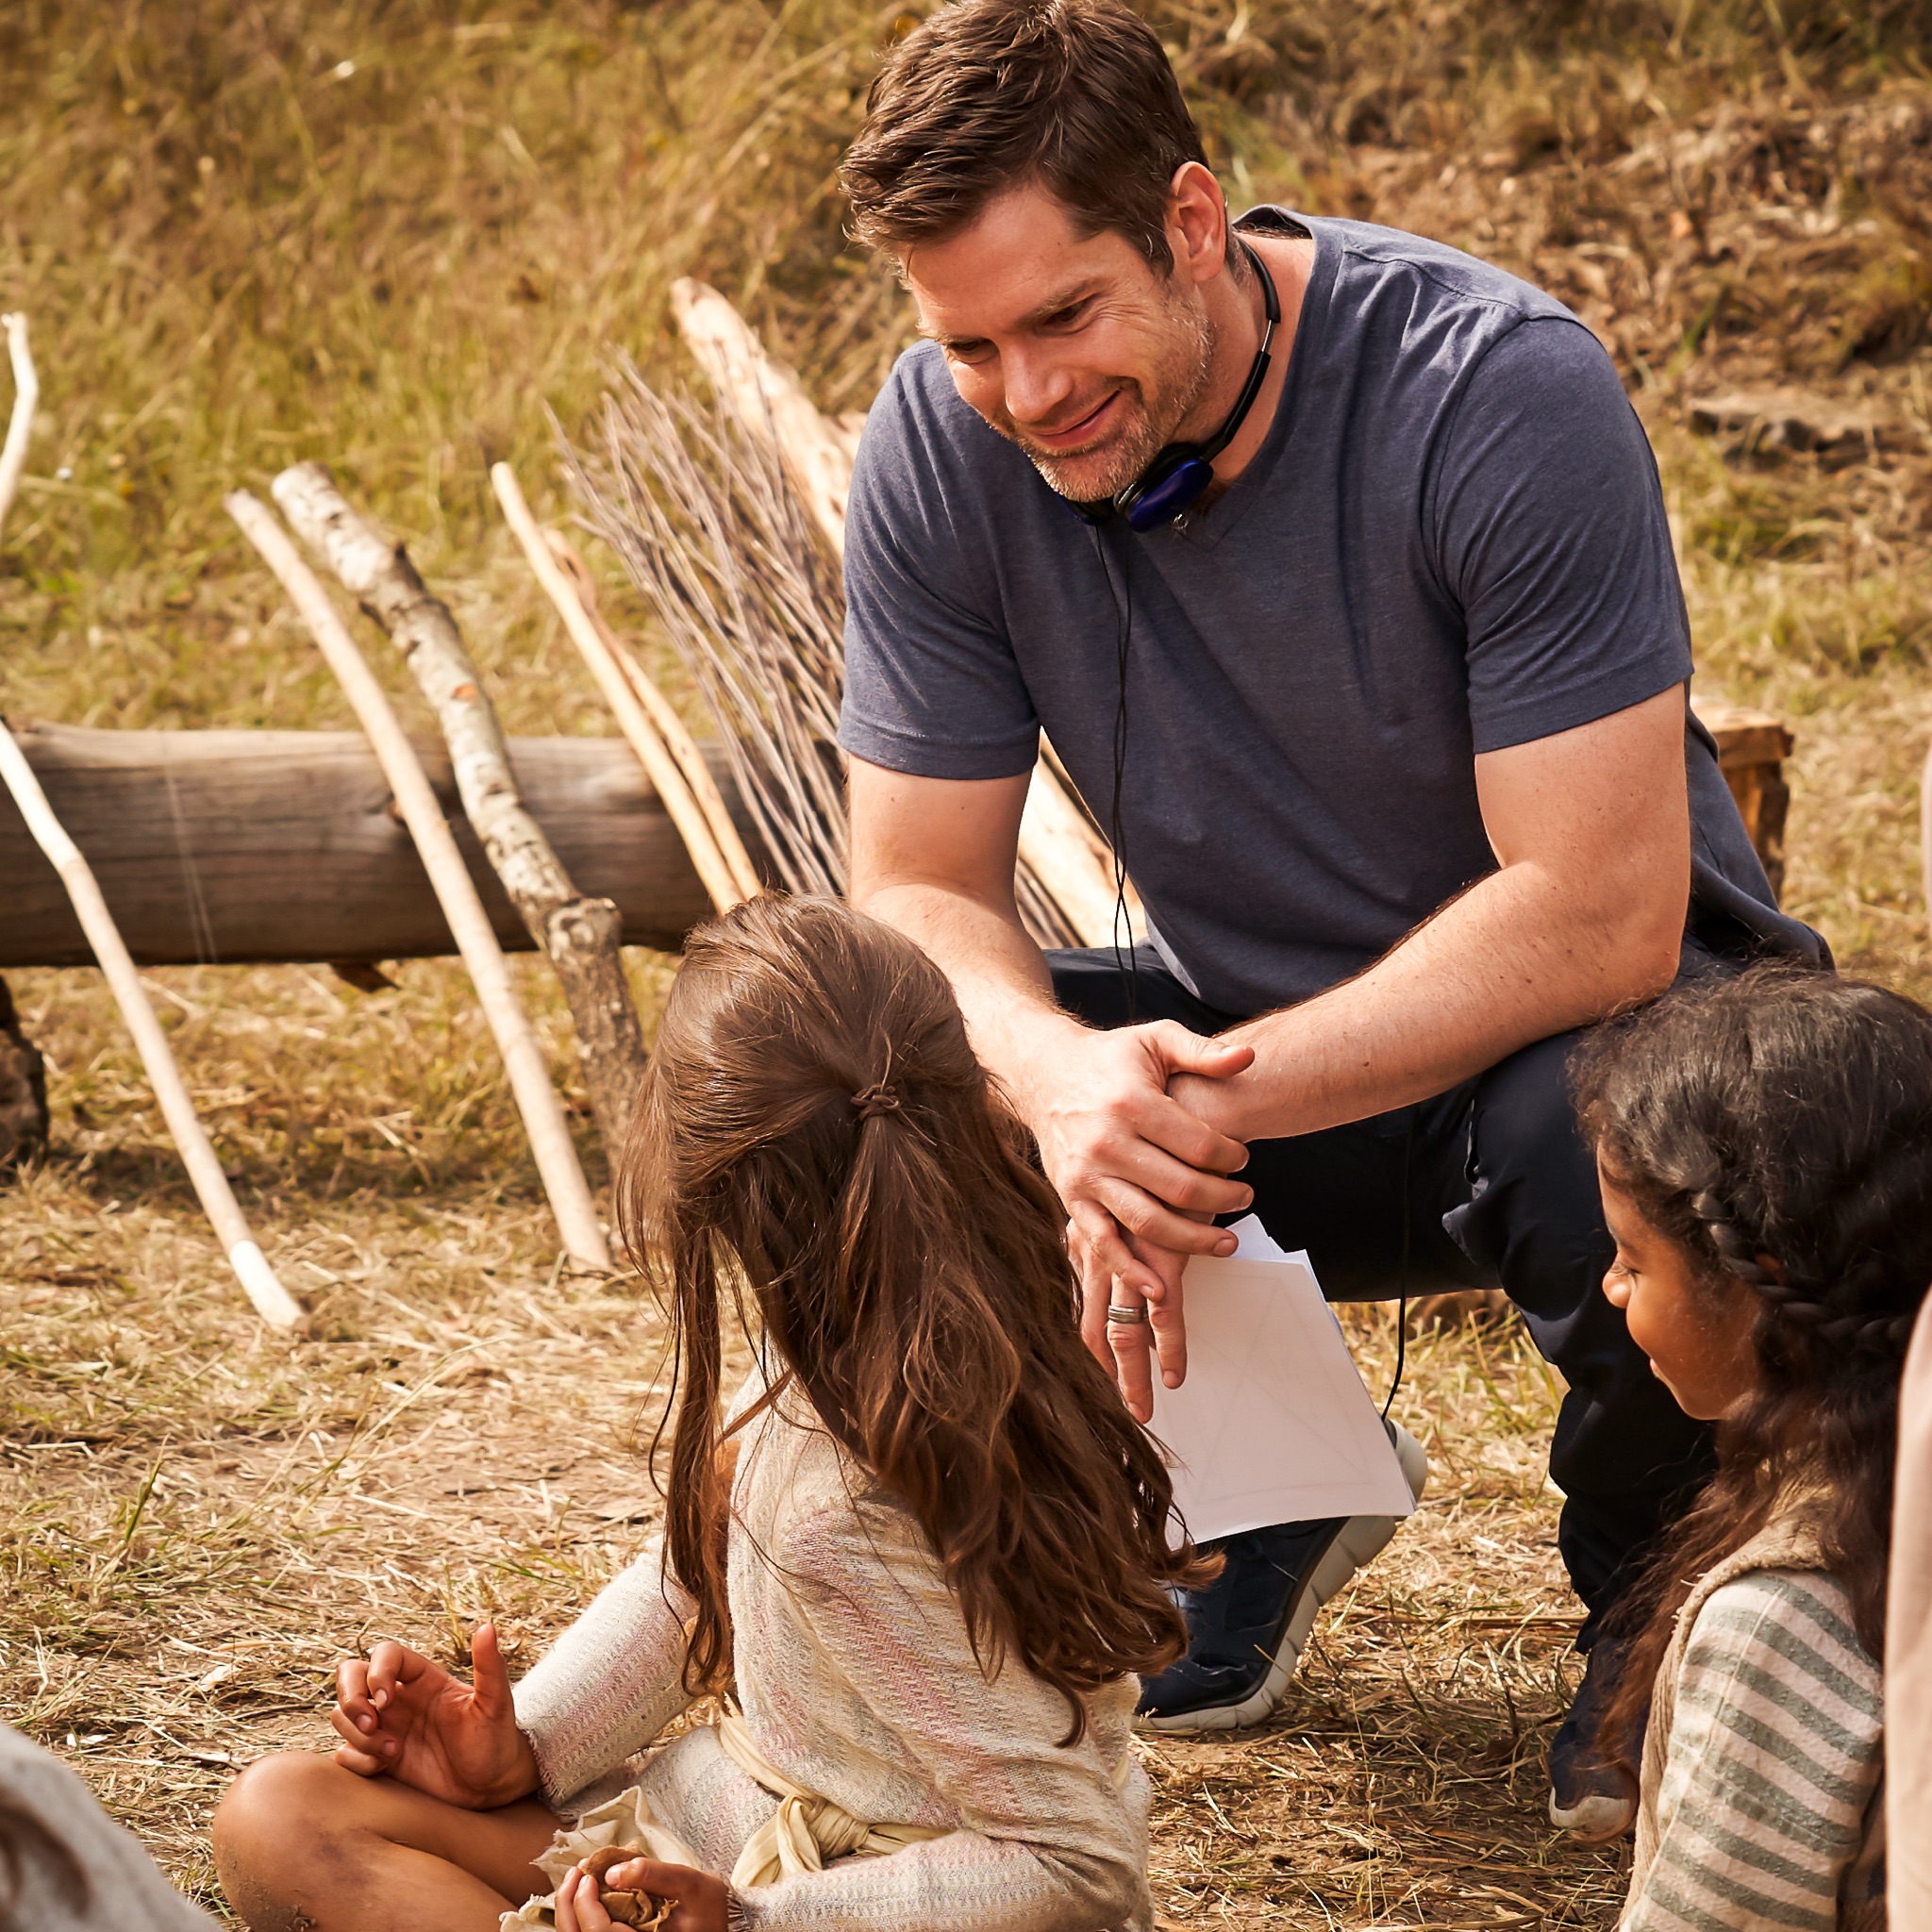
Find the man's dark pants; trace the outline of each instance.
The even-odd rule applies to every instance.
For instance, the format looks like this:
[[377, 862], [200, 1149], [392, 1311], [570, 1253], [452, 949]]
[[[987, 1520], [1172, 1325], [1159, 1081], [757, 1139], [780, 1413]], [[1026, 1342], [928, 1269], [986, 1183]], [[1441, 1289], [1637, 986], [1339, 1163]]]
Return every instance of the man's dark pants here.
[[[1329, 1300], [1382, 1300], [1455, 1289], [1502, 1287], [1520, 1309], [1538, 1346], [1569, 1383], [1551, 1446], [1550, 1476], [1565, 1495], [1557, 1545], [1589, 1615], [1583, 1647], [1630, 1575], [1631, 1560], [1712, 1466], [1708, 1428], [1683, 1416], [1600, 1289], [1614, 1250], [1603, 1220], [1592, 1157], [1574, 1126], [1565, 1070], [1574, 1033], [1537, 1042], [1436, 1098], [1348, 1125], [1253, 1144], [1242, 1176], [1254, 1189], [1256, 1212], [1284, 1249], [1305, 1249]], [[1047, 958], [1058, 1001], [1089, 1024], [1108, 1029], [1129, 1023], [1127, 984], [1111, 949], [1049, 952]], [[1200, 1034], [1217, 1034], [1241, 1021], [1198, 1001], [1149, 946], [1133, 955], [1134, 1018], [1176, 1021]]]

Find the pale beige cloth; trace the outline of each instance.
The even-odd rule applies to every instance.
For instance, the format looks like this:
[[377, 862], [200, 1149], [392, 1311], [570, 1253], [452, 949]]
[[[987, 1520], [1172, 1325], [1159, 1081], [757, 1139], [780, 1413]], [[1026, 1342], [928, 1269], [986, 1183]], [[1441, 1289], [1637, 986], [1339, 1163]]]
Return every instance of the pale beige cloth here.
[[[741, 1715], [725, 1711], [715, 1723], [719, 1742], [727, 1757], [779, 1802], [778, 1809], [745, 1842], [728, 1880], [734, 1890], [767, 1886], [799, 1874], [817, 1872], [841, 1857], [885, 1857], [908, 1845], [948, 1835], [939, 1828], [858, 1820], [831, 1800], [801, 1789], [763, 1757]], [[535, 1863], [552, 1881], [553, 1890], [501, 1917], [499, 1932], [511, 1932], [520, 1925], [555, 1925], [555, 1889], [579, 1861], [611, 1845], [662, 1862], [698, 1867], [699, 1857], [658, 1820], [641, 1787], [634, 1786], [580, 1816], [575, 1828], [560, 1831]]]
[[[39, 1829], [24, 1829], [17, 1824], [0, 1833], [0, 1842], [10, 1844], [18, 1859], [11, 1921], [30, 1932], [219, 1932], [216, 1922], [175, 1891], [133, 1836], [108, 1817], [82, 1780], [51, 1755], [0, 1723], [0, 1804]], [[64, 1846], [86, 1876], [89, 1896], [79, 1895], [70, 1871], [48, 1849], [49, 1844]]]
[[[919, 1524], [841, 1450], [794, 1385], [743, 1430], [726, 1557], [738, 1707], [762, 1757], [798, 1789], [831, 1800], [854, 1819], [915, 1822], [940, 1834], [890, 1857], [852, 1857], [733, 1894], [743, 1932], [849, 1932], [854, 1925], [919, 1927], [919, 1932], [1153, 1932], [1146, 1872], [1149, 1786], [1131, 1749], [1136, 1681], [1124, 1675], [1086, 1696], [1084, 1735], [1067, 1745], [1068, 1700], [1009, 1656], [994, 1670], [976, 1655], [958, 1596]], [[704, 1870], [728, 1874], [778, 1801], [726, 1755], [710, 1726], [666, 1738], [693, 1700], [682, 1682], [694, 1604], [652, 1547], [611, 1582], [516, 1690], [517, 1716], [536, 1753], [544, 1801], [562, 1818], [639, 1783], [659, 1820], [700, 1853]]]
[[[1789, 1492], [1762, 1529], [1699, 1577], [1676, 1616], [1674, 1633], [1657, 1674], [1642, 1750], [1632, 1871], [1620, 1927], [1653, 1918], [1647, 1890], [1660, 1849], [1660, 1807], [1680, 1689], [1699, 1613], [1727, 1586], [1759, 1572], [1824, 1573], [1819, 1537], [1824, 1499], [1815, 1491]], [[1863, 1837], [1845, 1874], [1837, 1923], [1840, 1932], [1880, 1932], [1886, 1922], [1884, 1877], [1887, 1864], [1884, 1805], [1875, 1795], [1864, 1811]], [[1667, 1904], [1662, 1915], [1666, 1922], [1682, 1923], [1682, 1911]]]
[[1900, 1397], [1897, 1474], [1886, 1636], [1885, 1678], [1889, 1914], [1893, 1932], [1932, 1932], [1932, 1299], [1920, 1308]]

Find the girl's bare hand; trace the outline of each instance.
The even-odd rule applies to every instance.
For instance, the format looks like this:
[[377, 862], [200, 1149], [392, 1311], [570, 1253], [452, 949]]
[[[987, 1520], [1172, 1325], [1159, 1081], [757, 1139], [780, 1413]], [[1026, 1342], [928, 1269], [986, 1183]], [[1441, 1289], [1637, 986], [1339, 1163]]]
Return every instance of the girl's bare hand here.
[[474, 1683], [466, 1684], [428, 1659], [391, 1640], [376, 1643], [368, 1660], [345, 1659], [338, 1667], [338, 1704], [330, 1722], [343, 1741], [335, 1752], [337, 1763], [363, 1776], [391, 1775], [404, 1784], [469, 1809], [492, 1808], [527, 1795], [539, 1783], [534, 1755], [516, 1724], [509, 1682], [492, 1624], [480, 1625], [472, 1639]]
[[[644, 1892], [675, 1902], [662, 1932], [728, 1932], [729, 1888], [723, 1879], [693, 1868], [638, 1857], [611, 1867], [604, 1874], [603, 1885], [613, 1890]], [[611, 1932], [613, 1922], [603, 1907], [598, 1881], [580, 1865], [567, 1875], [555, 1893], [555, 1915], [558, 1932]]]

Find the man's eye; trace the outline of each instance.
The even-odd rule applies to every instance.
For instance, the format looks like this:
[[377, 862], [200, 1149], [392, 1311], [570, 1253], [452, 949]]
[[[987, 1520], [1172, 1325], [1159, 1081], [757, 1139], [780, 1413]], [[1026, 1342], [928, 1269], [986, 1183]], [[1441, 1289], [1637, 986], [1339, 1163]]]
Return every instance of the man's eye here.
[[956, 359], [969, 363], [984, 360], [992, 353], [991, 343], [982, 340], [970, 340], [947, 344], [947, 353]]
[[1091, 303], [1083, 302], [1057, 312], [1047, 319], [1047, 326], [1055, 328], [1068, 328], [1076, 327], [1087, 319], [1091, 309]]

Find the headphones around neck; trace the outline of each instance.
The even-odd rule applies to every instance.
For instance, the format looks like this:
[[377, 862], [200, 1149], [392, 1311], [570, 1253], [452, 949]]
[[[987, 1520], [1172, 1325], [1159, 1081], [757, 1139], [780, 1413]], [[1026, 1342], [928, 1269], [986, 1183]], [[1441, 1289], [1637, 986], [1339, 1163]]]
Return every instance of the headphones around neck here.
[[1177, 521], [1204, 494], [1213, 480], [1213, 461], [1238, 434], [1260, 390], [1270, 365], [1272, 338], [1281, 315], [1275, 288], [1260, 255], [1239, 234], [1230, 235], [1258, 275], [1263, 296], [1265, 323], [1261, 340], [1239, 397], [1218, 431], [1203, 443], [1175, 442], [1163, 447], [1141, 475], [1108, 500], [1069, 504], [1074, 512], [1090, 524], [1101, 525], [1117, 516], [1141, 534]]

